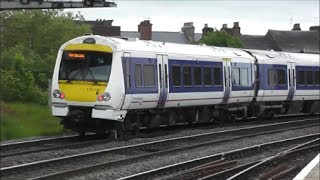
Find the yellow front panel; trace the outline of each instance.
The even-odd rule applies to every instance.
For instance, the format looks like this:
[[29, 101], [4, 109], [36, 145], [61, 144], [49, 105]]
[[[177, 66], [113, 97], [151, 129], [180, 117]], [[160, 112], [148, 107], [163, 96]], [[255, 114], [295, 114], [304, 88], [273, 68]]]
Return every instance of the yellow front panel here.
[[103, 93], [107, 87], [107, 83], [103, 82], [99, 82], [98, 84], [93, 84], [92, 82], [78, 81], [71, 81], [69, 84], [68, 82], [64, 80], [60, 80], [59, 83], [59, 88], [65, 95], [65, 99], [69, 101], [82, 102], [93, 102], [97, 101], [97, 96]]
[[77, 51], [93, 51], [104, 52], [111, 53], [113, 52], [111, 47], [103, 45], [97, 44], [71, 44], [67, 45], [64, 49], [64, 50]]

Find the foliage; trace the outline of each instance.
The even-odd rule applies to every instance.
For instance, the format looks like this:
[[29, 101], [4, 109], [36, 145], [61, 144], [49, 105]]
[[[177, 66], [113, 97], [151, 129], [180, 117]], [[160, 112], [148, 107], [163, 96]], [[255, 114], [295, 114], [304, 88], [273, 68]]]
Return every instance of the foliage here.
[[243, 45], [240, 39], [236, 37], [230, 35], [224, 31], [215, 31], [213, 32], [209, 32], [208, 35], [203, 38], [199, 41], [200, 43], [213, 46], [226, 47], [242, 48], [243, 46]]
[[91, 31], [89, 26], [77, 23], [73, 20], [83, 19], [80, 14], [67, 13], [61, 10], [25, 10], [21, 11], [0, 11], [1, 29], [1, 94], [0, 99], [7, 101], [18, 101], [39, 103], [43, 104], [47, 102], [47, 97], [48, 79], [51, 79], [57, 51], [62, 44], [71, 39]]
[[64, 132], [63, 127], [59, 123], [59, 119], [52, 117], [49, 106], [46, 106], [28, 103], [25, 104], [21, 103], [7, 103], [1, 102], [1, 141], [11, 139], [27, 137], [36, 136], [40, 136], [60, 134]]

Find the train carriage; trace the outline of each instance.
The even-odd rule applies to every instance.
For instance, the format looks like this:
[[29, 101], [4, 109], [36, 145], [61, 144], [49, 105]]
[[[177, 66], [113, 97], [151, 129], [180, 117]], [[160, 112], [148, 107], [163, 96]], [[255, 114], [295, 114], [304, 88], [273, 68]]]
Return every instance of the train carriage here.
[[[285, 111], [293, 100], [318, 100], [319, 94], [319, 77], [319, 64], [314, 62], [318, 55], [305, 55], [264, 51], [214, 47], [202, 45], [188, 45], [147, 41], [129, 41], [116, 38], [88, 35], [73, 39], [62, 46], [58, 54], [52, 81], [52, 111], [54, 116], [62, 117], [62, 123], [68, 128], [81, 132], [89, 131], [102, 132], [111, 129], [136, 130], [139, 126], [156, 127], [162, 124], [176, 124], [180, 122], [206, 122], [216, 120], [232, 120], [236, 117], [259, 116], [267, 112]], [[295, 77], [302, 79], [301, 70], [305, 73], [304, 78], [310, 77], [310, 70], [313, 78], [311, 87], [308, 79], [305, 79], [307, 83], [303, 85], [296, 82]], [[301, 97], [305, 93], [309, 97]], [[298, 60], [306, 58], [303, 62]]]

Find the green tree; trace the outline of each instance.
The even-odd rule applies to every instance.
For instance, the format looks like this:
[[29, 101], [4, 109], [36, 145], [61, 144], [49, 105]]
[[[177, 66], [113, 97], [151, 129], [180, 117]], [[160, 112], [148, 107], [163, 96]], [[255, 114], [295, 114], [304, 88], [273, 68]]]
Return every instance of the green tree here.
[[236, 37], [232, 36], [228, 34], [224, 31], [215, 31], [213, 32], [209, 32], [208, 35], [201, 39], [199, 42], [200, 43], [213, 46], [226, 47], [243, 48], [243, 45], [240, 39]]
[[1, 35], [1, 68], [1, 99], [8, 101], [28, 101], [40, 103], [46, 103], [47, 93], [48, 79], [51, 79], [58, 49], [62, 44], [71, 39], [91, 31], [90, 26], [74, 22], [84, 18], [80, 15], [60, 10], [24, 10], [22, 11], [1, 11], [0, 14], [1, 27], [0, 25]]

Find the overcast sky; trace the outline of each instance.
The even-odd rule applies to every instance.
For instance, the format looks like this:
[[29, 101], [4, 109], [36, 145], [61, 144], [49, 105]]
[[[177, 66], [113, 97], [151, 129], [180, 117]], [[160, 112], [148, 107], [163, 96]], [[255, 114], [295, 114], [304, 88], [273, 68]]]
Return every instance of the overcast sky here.
[[309, 30], [310, 26], [319, 25], [319, 0], [270, 0], [266, 1], [254, 0], [217, 0], [207, 1], [175, 0], [164, 0], [160, 1], [142, 0], [138, 1], [122, 0], [114, 0], [117, 4], [117, 8], [108, 8], [76, 9], [75, 12], [79, 10], [86, 20], [107, 19], [114, 19], [113, 25], [121, 26], [121, 31], [137, 31], [137, 26], [139, 22], [146, 19], [151, 20], [153, 31], [172, 31], [176, 32], [181, 30], [184, 22], [194, 22], [195, 31], [201, 33], [205, 23], [208, 23], [209, 27], [213, 27], [220, 29], [225, 22], [229, 27], [233, 27], [233, 22], [239, 21], [242, 34], [248, 34], [265, 35], [268, 29], [283, 30], [291, 30], [294, 23], [300, 23], [302, 30]]

